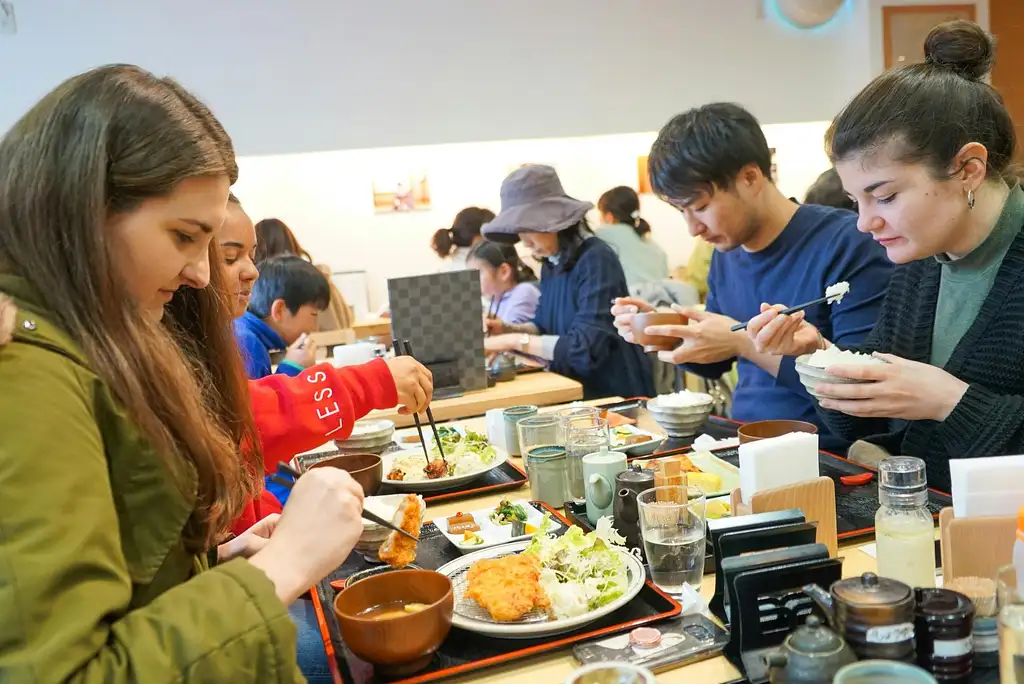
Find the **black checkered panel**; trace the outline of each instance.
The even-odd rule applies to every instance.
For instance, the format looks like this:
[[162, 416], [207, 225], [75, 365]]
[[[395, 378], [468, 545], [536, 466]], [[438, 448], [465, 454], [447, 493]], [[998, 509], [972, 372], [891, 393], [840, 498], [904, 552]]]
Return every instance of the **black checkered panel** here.
[[[487, 382], [484, 358], [482, 323], [483, 315], [479, 276], [477, 270], [466, 270], [387, 280], [393, 335], [395, 339], [408, 339], [418, 360], [427, 365], [457, 366], [460, 387], [464, 390], [486, 389]], [[441, 378], [437, 378], [435, 384], [442, 386]]]

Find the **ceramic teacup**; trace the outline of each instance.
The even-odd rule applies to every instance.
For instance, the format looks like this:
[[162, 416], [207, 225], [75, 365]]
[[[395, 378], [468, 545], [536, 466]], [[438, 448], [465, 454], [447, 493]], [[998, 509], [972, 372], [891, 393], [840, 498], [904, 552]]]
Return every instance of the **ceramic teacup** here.
[[916, 666], [900, 662], [883, 660], [866, 660], [849, 664], [841, 668], [836, 674], [833, 680], [833, 684], [937, 684], [936, 679], [929, 673], [923, 669]]
[[627, 468], [625, 453], [603, 450], [583, 456], [582, 462], [585, 491], [587, 518], [594, 526], [601, 517], [612, 515], [616, 484], [616, 476]]

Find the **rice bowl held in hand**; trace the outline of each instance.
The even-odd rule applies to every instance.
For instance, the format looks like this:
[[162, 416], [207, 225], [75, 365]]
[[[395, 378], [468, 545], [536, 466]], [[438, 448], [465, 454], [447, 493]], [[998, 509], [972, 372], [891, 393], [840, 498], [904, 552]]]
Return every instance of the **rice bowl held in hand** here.
[[826, 349], [799, 356], [795, 361], [795, 367], [802, 383], [810, 395], [818, 399], [823, 398], [815, 391], [819, 383], [844, 384], [865, 384], [875, 382], [874, 380], [866, 380], [846, 378], [828, 374], [827, 369], [831, 367], [845, 365], [883, 365], [888, 362], [868, 354], [839, 349], [836, 345], [832, 345]]

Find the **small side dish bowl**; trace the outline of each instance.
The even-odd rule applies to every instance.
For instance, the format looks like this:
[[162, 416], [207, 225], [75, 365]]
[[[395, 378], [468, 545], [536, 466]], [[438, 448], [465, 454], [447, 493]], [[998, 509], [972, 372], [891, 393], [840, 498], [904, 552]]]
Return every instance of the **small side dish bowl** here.
[[696, 434], [709, 416], [713, 408], [713, 399], [708, 395], [706, 402], [682, 406], [673, 406], [662, 404], [657, 397], [647, 402], [647, 409], [651, 414], [657, 424], [671, 437], [689, 437]]
[[[426, 570], [401, 570], [372, 576], [347, 586], [335, 599], [334, 606], [342, 638], [350, 650], [359, 658], [374, 665], [378, 675], [388, 678], [402, 677], [418, 672], [427, 666], [450, 632], [454, 607], [454, 598], [451, 580], [443, 574]], [[383, 606], [413, 603], [424, 605], [420, 610], [382, 619], [367, 614]]]
[[862, 380], [838, 377], [827, 373], [825, 368], [807, 364], [812, 354], [805, 354], [796, 358], [795, 367], [802, 383], [810, 395], [816, 399], [822, 398], [816, 391], [817, 385], [822, 382], [836, 384], [865, 384], [875, 382], [871, 380]]
[[395, 425], [392, 421], [380, 419], [363, 419], [355, 422], [350, 438], [342, 440], [335, 440], [336, 447], [345, 454], [356, 453], [370, 453], [380, 455], [393, 444]]
[[375, 454], [361, 453], [363, 454], [345, 454], [325, 459], [310, 465], [309, 469], [328, 467], [337, 468], [348, 471], [353, 478], [362, 486], [365, 496], [374, 496], [381, 488], [383, 477], [383, 463], [381, 457]]
[[649, 312], [634, 315], [631, 328], [634, 340], [637, 344], [643, 345], [646, 352], [669, 351], [675, 348], [682, 341], [678, 338], [668, 336], [650, 335], [645, 332], [648, 327], [664, 325], [684, 325], [688, 322], [683, 315], [673, 312]]
[[818, 430], [817, 426], [807, 422], [791, 420], [765, 420], [742, 424], [738, 430], [739, 443], [743, 444], [778, 437], [790, 433], [799, 432], [817, 434]]

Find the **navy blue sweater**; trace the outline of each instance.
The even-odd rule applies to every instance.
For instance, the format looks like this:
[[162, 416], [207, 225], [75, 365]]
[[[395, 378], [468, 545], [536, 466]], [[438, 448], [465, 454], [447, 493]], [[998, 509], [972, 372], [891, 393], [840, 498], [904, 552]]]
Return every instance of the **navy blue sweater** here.
[[654, 391], [650, 362], [640, 347], [626, 342], [617, 334], [610, 311], [613, 298], [628, 296], [628, 288], [623, 270], [615, 252], [604, 241], [591, 237], [580, 246], [576, 262], [570, 269], [544, 262], [540, 284], [541, 297], [534, 321], [540, 333], [559, 336], [550, 370], [577, 380], [583, 384], [585, 399], [613, 396], [631, 397], [652, 396]]
[[[233, 325], [235, 336], [241, 351], [247, 376], [251, 379], [258, 379], [272, 374], [270, 351], [282, 351], [288, 346], [278, 333], [256, 315], [246, 312], [243, 316], [234, 320]], [[298, 375], [304, 368], [287, 361], [281, 361], [276, 372], [291, 376]]]
[[[802, 205], [777, 239], [762, 251], [748, 252], [741, 248], [713, 255], [709, 275], [708, 310], [744, 322], [759, 313], [761, 302], [795, 305], [822, 297], [827, 286], [842, 281], [850, 282], [851, 290], [841, 303], [834, 305], [819, 304], [806, 310], [806, 320], [817, 327], [825, 337], [844, 350], [861, 343], [875, 326], [893, 269], [883, 249], [870, 236], [856, 230], [856, 213], [814, 205]], [[747, 359], [738, 360], [739, 382], [734, 394], [732, 417], [741, 422], [774, 419], [804, 420], [818, 425], [821, 448], [844, 453], [850, 442], [833, 435], [815, 409], [815, 403], [800, 382], [792, 357], [783, 357], [777, 379]], [[733, 359], [716, 364], [688, 365], [687, 369], [706, 377], [718, 377], [730, 369]]]

